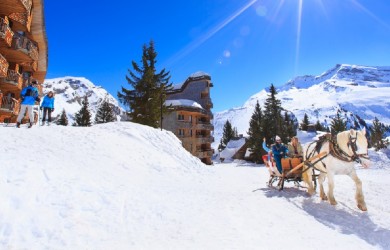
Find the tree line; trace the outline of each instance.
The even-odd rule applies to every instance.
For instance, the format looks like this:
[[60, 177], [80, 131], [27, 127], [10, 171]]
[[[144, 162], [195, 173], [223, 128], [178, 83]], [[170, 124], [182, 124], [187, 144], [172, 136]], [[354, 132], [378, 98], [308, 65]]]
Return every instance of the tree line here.
[[[285, 144], [296, 134], [297, 129], [308, 131], [310, 125], [317, 131], [331, 132], [333, 135], [351, 128], [358, 129], [360, 128], [359, 124], [348, 125], [346, 120], [342, 115], [339, 109], [336, 114], [331, 120], [329, 127], [322, 125], [318, 119], [314, 126], [310, 123], [308, 115], [305, 112], [303, 119], [299, 125], [294, 122], [293, 115], [282, 107], [281, 102], [276, 96], [277, 92], [273, 84], [271, 84], [268, 95], [262, 107], [257, 100], [254, 111], [249, 122], [249, 128], [247, 132], [247, 146], [250, 151], [250, 158], [257, 163], [262, 161], [262, 155], [266, 154], [262, 146], [263, 138], [265, 138], [268, 145], [273, 144], [277, 134]], [[369, 145], [377, 150], [388, 147], [389, 143], [385, 138], [386, 134], [390, 131], [390, 127], [381, 123], [376, 116], [371, 127], [369, 127], [367, 134]], [[237, 129], [233, 127], [228, 119], [224, 126], [222, 138], [218, 147], [218, 151], [222, 151], [230, 140], [237, 136]], [[365, 122], [362, 124], [366, 126]]]

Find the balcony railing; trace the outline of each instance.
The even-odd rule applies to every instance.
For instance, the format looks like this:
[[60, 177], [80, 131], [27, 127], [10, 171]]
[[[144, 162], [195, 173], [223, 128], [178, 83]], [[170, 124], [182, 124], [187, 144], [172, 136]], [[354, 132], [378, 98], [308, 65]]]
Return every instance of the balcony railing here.
[[198, 144], [203, 144], [210, 143], [214, 142], [214, 137], [210, 136], [198, 137], [197, 135], [196, 140]]
[[214, 151], [213, 150], [213, 149], [202, 150], [201, 148], [201, 150], [197, 150], [197, 157], [200, 158], [207, 158], [212, 157]]
[[7, 73], [9, 65], [6, 59], [0, 54], [0, 77], [6, 77], [7, 75]]
[[16, 72], [18, 71], [8, 69], [8, 71], [7, 75], [5, 79], [5, 83], [6, 82], [10, 84], [15, 85], [20, 89], [22, 89], [23, 79], [20, 73]]
[[8, 96], [4, 96], [1, 98], [1, 102], [0, 109], [4, 111], [10, 112], [17, 113], [19, 109], [19, 103], [15, 98]]
[[18, 33], [15, 33], [14, 35], [13, 44], [13, 48], [21, 51], [28, 55], [31, 58], [34, 60], [38, 60], [38, 48], [36, 44], [33, 41], [26, 37]]
[[20, 63], [20, 66], [22, 66], [24, 71], [32, 72], [36, 72], [38, 67], [38, 61], [35, 61], [31, 62], [26, 62]]
[[32, 0], [21, 0], [21, 1], [25, 7], [29, 14], [31, 12], [32, 4]]
[[14, 35], [14, 33], [9, 26], [9, 23], [7, 19], [5, 18], [0, 17], [0, 37], [9, 48], [12, 44], [12, 40]]
[[[24, 12], [26, 13], [13, 13], [9, 15], [9, 18], [13, 20], [16, 28], [16, 30], [30, 31], [32, 19], [32, 14], [30, 13], [31, 14]], [[16, 24], [19, 23], [20, 25]]]
[[208, 123], [200, 123], [198, 122], [195, 127], [195, 129], [200, 130], [214, 130], [214, 126], [212, 124]]

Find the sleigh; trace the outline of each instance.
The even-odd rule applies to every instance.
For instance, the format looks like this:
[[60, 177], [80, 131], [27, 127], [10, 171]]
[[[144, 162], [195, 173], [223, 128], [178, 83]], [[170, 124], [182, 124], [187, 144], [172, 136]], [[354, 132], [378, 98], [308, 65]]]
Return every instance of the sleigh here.
[[326, 152], [322, 152], [317, 155], [310, 158], [304, 161], [303, 162], [302, 157], [284, 158], [283, 157], [281, 162], [283, 170], [280, 174], [275, 170], [270, 169], [270, 178], [268, 182], [268, 186], [273, 186], [273, 184], [277, 182], [277, 187], [279, 190], [283, 190], [285, 182], [293, 182], [296, 187], [303, 187], [299, 184], [302, 180], [302, 175], [303, 171], [311, 171], [314, 187], [316, 190], [318, 175], [315, 170], [321, 171], [313, 167], [316, 163], [322, 160], [327, 154]]

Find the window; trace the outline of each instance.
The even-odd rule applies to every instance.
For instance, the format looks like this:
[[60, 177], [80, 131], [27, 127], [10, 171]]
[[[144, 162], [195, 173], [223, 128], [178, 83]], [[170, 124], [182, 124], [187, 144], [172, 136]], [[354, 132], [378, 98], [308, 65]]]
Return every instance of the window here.
[[189, 118], [189, 122], [192, 122], [192, 115], [190, 115]]
[[184, 120], [184, 115], [180, 114], [178, 116], [178, 120]]
[[184, 137], [184, 129], [179, 129], [178, 132], [179, 137]]

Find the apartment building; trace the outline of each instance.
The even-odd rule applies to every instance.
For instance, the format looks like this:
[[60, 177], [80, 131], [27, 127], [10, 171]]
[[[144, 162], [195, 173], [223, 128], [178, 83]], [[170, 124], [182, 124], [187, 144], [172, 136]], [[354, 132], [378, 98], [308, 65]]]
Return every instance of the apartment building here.
[[182, 142], [183, 147], [193, 155], [201, 159], [203, 163], [210, 165], [212, 164], [211, 158], [214, 152], [210, 145], [214, 140], [211, 132], [215, 129], [211, 123], [213, 116], [211, 109], [213, 106], [210, 95], [210, 88], [214, 86], [211, 81], [211, 77], [207, 74], [202, 72], [198, 72], [189, 76], [183, 84], [175, 86], [174, 90], [167, 93], [166, 104], [167, 106], [172, 105], [171, 112], [164, 115], [162, 127], [167, 130], [172, 131]]
[[[41, 84], [44, 80], [46, 75], [48, 62], [48, 53], [47, 40], [45, 28], [44, 15], [43, 0], [1, 0], [0, 5], [0, 123], [5, 122], [15, 122], [20, 109], [20, 91], [34, 80]], [[40, 93], [42, 90], [41, 85], [39, 85]]]

